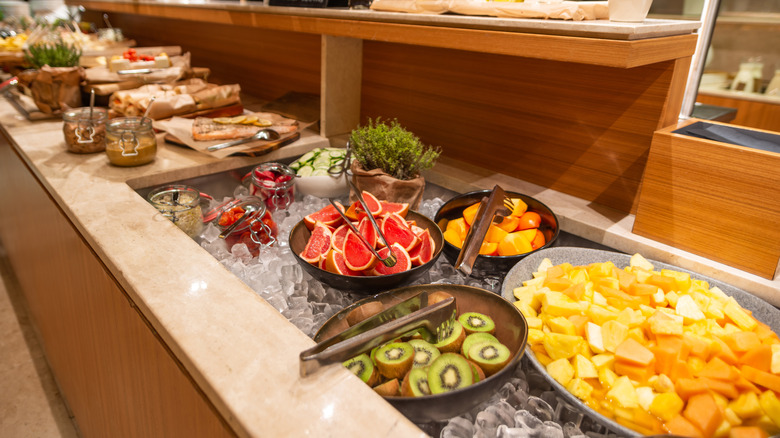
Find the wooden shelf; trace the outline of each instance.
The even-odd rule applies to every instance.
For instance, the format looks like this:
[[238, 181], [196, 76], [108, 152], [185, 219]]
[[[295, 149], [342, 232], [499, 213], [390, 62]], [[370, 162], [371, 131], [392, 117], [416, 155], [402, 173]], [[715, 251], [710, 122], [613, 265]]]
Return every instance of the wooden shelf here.
[[[68, 0], [67, 4], [80, 5], [91, 10], [240, 26], [387, 42], [472, 51], [495, 54], [623, 68], [630, 68], [693, 55], [697, 36], [691, 33], [698, 23], [669, 20], [654, 24], [645, 39], [628, 40], [638, 27], [612, 25], [608, 28], [604, 22], [557, 22], [559, 35], [540, 34], [541, 27], [529, 25], [543, 20], [524, 20], [488, 19], [484, 17], [452, 18], [361, 11], [273, 7], [218, 3], [194, 4], [179, 4], [148, 2], [100, 1], [82, 1]], [[388, 14], [400, 22], [372, 21], [367, 13], [376, 16], [376, 20], [389, 20]], [[670, 32], [682, 34], [661, 37]], [[419, 21], [424, 16], [428, 22]]]

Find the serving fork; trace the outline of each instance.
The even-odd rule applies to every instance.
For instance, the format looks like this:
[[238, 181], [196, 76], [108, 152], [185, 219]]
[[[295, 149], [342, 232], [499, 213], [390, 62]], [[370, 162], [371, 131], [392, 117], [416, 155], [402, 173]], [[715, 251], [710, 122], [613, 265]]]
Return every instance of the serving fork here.
[[495, 221], [500, 220], [510, 215], [514, 208], [514, 203], [499, 185], [495, 185], [493, 189], [488, 197], [483, 197], [471, 227], [469, 228], [461, 250], [455, 263], [455, 267], [466, 275], [470, 275], [472, 271], [474, 263], [479, 254], [479, 250], [490, 226]]

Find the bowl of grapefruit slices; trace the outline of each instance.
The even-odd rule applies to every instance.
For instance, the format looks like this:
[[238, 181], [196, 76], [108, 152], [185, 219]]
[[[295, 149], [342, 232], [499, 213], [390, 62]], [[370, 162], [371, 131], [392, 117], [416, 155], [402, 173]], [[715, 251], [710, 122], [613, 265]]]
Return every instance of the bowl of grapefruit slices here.
[[[315, 278], [335, 288], [375, 293], [380, 290], [395, 287], [412, 281], [427, 271], [435, 262], [444, 247], [442, 233], [436, 223], [419, 213], [410, 210], [408, 204], [383, 201], [365, 191], [361, 194], [369, 211], [365, 211], [358, 200], [347, 207], [336, 202], [308, 215], [292, 228], [289, 238], [290, 248], [301, 266]], [[371, 245], [380, 257], [387, 258], [391, 251], [397, 262], [392, 266], [386, 266], [365, 244]], [[369, 214], [373, 217], [386, 239], [387, 245], [379, 238], [369, 218]], [[361, 235], [362, 239], [348, 226], [336, 208], [347, 217]]]

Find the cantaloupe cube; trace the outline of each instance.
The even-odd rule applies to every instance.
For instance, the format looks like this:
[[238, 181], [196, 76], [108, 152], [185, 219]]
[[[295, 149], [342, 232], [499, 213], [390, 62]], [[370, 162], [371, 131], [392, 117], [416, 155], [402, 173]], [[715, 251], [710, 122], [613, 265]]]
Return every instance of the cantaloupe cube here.
[[653, 353], [646, 347], [632, 338], [627, 338], [616, 347], [615, 356], [618, 361], [623, 361], [629, 364], [638, 366], [647, 367], [653, 365], [655, 358]]
[[686, 406], [683, 411], [683, 416], [701, 431], [704, 436], [709, 437], [713, 435], [724, 420], [723, 415], [713, 396], [709, 393], [701, 393], [691, 396], [688, 400]]

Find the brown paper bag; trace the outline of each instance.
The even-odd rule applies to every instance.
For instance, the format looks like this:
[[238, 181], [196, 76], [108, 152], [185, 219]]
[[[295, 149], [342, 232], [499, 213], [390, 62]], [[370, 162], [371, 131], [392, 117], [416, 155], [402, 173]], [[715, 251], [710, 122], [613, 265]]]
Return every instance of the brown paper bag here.
[[[392, 202], [397, 202], [408, 203], [411, 210], [417, 210], [422, 200], [425, 184], [424, 178], [420, 176], [411, 180], [399, 180], [387, 174], [380, 169], [364, 170], [360, 164], [354, 159], [351, 164], [352, 178], [354, 185], [361, 191], [367, 191], [374, 195], [377, 199]], [[357, 200], [353, 192], [350, 196], [350, 202]]]
[[51, 67], [45, 65], [37, 70], [25, 70], [18, 75], [19, 82], [30, 90], [33, 100], [40, 111], [49, 114], [58, 114], [69, 108], [77, 108], [82, 106], [80, 83], [85, 79], [85, 70], [81, 67]]

